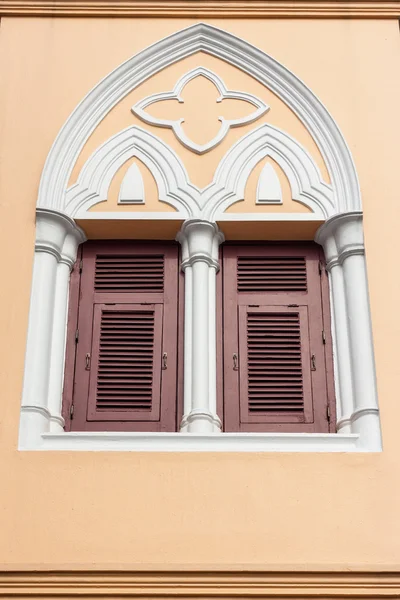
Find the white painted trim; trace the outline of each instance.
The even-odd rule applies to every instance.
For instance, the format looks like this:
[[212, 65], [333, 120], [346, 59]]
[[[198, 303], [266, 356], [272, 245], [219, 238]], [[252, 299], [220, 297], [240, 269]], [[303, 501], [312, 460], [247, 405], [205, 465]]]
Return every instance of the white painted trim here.
[[336, 375], [336, 398], [339, 405], [337, 431], [359, 433], [364, 445], [372, 450], [380, 450], [382, 445], [376, 383], [372, 331], [368, 294], [362, 221], [362, 216], [360, 212], [353, 211], [332, 217], [318, 229], [315, 240], [323, 246], [327, 262], [327, 268], [330, 274], [330, 283], [332, 302], [334, 342], [334, 352]]
[[145, 192], [143, 179], [140, 171], [137, 165], [134, 162], [128, 169], [123, 178], [120, 188], [118, 198], [118, 204], [145, 204]]
[[282, 204], [282, 190], [278, 176], [274, 168], [270, 163], [266, 163], [262, 169], [258, 181], [256, 193], [256, 205], [275, 204]]
[[[94, 205], [107, 199], [108, 191], [114, 176], [126, 161], [136, 156], [151, 172], [155, 179], [158, 189], [160, 200], [169, 204], [177, 209], [176, 218], [187, 218], [192, 214], [194, 199], [188, 192], [188, 177], [185, 169], [181, 161], [173, 151], [160, 139], [143, 129], [133, 126], [121, 131], [114, 135], [96, 149], [86, 162], [79, 175], [77, 182], [68, 189], [65, 195], [65, 210], [72, 218], [91, 218], [92, 214], [87, 211]], [[108, 219], [110, 213], [97, 213]], [[134, 218], [133, 213], [129, 212], [130, 218]]]
[[[289, 181], [293, 200], [302, 203], [313, 211], [322, 221], [336, 213], [336, 209], [334, 201], [334, 191], [331, 185], [324, 182], [320, 170], [306, 149], [285, 132], [268, 124], [264, 124], [245, 135], [233, 145], [220, 162], [215, 174], [213, 183], [202, 191], [206, 199], [201, 203], [204, 207], [202, 214], [203, 218], [213, 221], [219, 220], [225, 210], [234, 203], [244, 199], [246, 183], [250, 174], [259, 161], [269, 156], [280, 166]], [[285, 213], [281, 213], [281, 220], [285, 220]]]
[[[308, 434], [282, 433], [278, 434], [244, 433], [205, 434], [191, 433], [159, 433], [105, 432], [70, 432], [59, 434], [46, 433], [42, 435], [40, 444], [33, 449], [37, 450], [58, 451], [107, 451], [160, 452], [300, 452], [343, 452], [363, 452], [370, 451], [362, 446], [360, 436], [356, 434]], [[21, 446], [20, 450], [32, 450]]]
[[185, 222], [176, 238], [182, 244], [182, 270], [189, 275], [185, 281], [185, 318], [184, 329], [185, 343], [190, 345], [188, 354], [186, 355], [187, 344], [185, 348], [184, 373], [184, 413], [181, 424], [181, 431], [191, 433], [205, 433], [220, 432], [222, 427], [221, 421], [217, 414], [216, 397], [217, 382], [216, 367], [216, 274], [219, 269], [218, 256], [219, 244], [225, 240], [216, 224], [198, 219], [193, 219]]
[[65, 191], [73, 169], [80, 152], [90, 135], [107, 114], [130, 92], [154, 74], [186, 57], [202, 51], [221, 59], [249, 74], [278, 95], [306, 126], [319, 148], [326, 163], [331, 178], [334, 197], [332, 214], [361, 209], [361, 202], [357, 176], [349, 150], [335, 122], [317, 97], [296, 76], [265, 53], [232, 34], [205, 23], [198, 23], [177, 32], [145, 49], [115, 69], [93, 88], [72, 113], [58, 135], [49, 153], [43, 172], [39, 189], [38, 206], [55, 209], [70, 214], [66, 207]]
[[[123, 64], [96, 86], [75, 110], [61, 131], [50, 152], [43, 172], [38, 199], [36, 243], [20, 431], [20, 449], [175, 450], [289, 451], [380, 451], [381, 445], [370, 320], [360, 211], [361, 203], [356, 173], [349, 151], [335, 123], [317, 98], [293, 75], [266, 54], [227, 32], [199, 23], [162, 40]], [[218, 434], [195, 437], [196, 423], [220, 425], [207, 398], [213, 398], [214, 375], [210, 366], [203, 384], [194, 370], [195, 352], [189, 352], [185, 358], [185, 368], [191, 363], [191, 372], [185, 390], [194, 390], [196, 377], [206, 401], [186, 401], [193, 426], [191, 434], [122, 434], [57, 433], [62, 426], [60, 388], [65, 343], [60, 332], [66, 324], [66, 294], [68, 271], [64, 267], [73, 265], [77, 246], [85, 237], [71, 218], [112, 218], [111, 213], [87, 213], [89, 207], [105, 198], [113, 175], [130, 156], [137, 156], [155, 175], [161, 199], [178, 208], [178, 213], [166, 213], [168, 219], [202, 218], [203, 224], [194, 226], [199, 230], [214, 229], [212, 248], [203, 235], [187, 235], [187, 260], [186, 264], [191, 282], [191, 310], [185, 312], [194, 323], [193, 306], [204, 283], [207, 289], [201, 304], [212, 307], [213, 286], [210, 279], [218, 267], [215, 252], [217, 246], [215, 221], [227, 221], [226, 207], [243, 198], [245, 184], [252, 168], [265, 156], [271, 156], [281, 167], [289, 179], [294, 198], [314, 210], [310, 215], [289, 215], [287, 220], [328, 220], [320, 229], [315, 239], [324, 246], [331, 274], [338, 268], [339, 277], [331, 275], [332, 295], [335, 307], [333, 320], [340, 410], [339, 427], [354, 434]], [[285, 133], [269, 125], [263, 125], [247, 134], [229, 150], [219, 165], [213, 182], [202, 190], [191, 184], [179, 158], [165, 143], [137, 126], [118, 133], [96, 150], [82, 169], [77, 183], [66, 191], [70, 175], [84, 143], [108, 112], [131, 90], [156, 72], [198, 51], [205, 51], [245, 71], [275, 92], [303, 122], [313, 136], [327, 164], [332, 185], [325, 184], [317, 167], [307, 151]], [[212, 319], [201, 310], [205, 333], [201, 345], [205, 357], [210, 344]], [[229, 215], [229, 220], [255, 220], [253, 215]], [[185, 338], [196, 348], [193, 325]], [[143, 213], [139, 215], [118, 213], [119, 218], [145, 218]], [[153, 213], [144, 213], [150, 218], [160, 218]], [[347, 404], [340, 396], [348, 393]], [[340, 352], [347, 346], [350, 353]]]
[[[143, 213], [129, 213], [88, 212], [91, 207], [107, 199], [108, 191], [114, 176], [124, 163], [135, 155], [148, 167], [155, 179], [158, 189], [159, 199], [173, 206], [178, 212], [169, 214], [169, 218], [199, 218], [209, 222], [222, 218], [227, 208], [236, 202], [243, 200], [248, 177], [259, 161], [269, 156], [281, 167], [291, 185], [292, 199], [310, 208], [312, 213], [299, 215], [299, 218], [323, 220], [335, 213], [333, 186], [324, 182], [320, 171], [307, 150], [285, 132], [268, 124], [263, 124], [245, 135], [232, 146], [220, 162], [212, 182], [203, 189], [190, 182], [184, 166], [178, 155], [160, 139], [148, 131], [136, 126], [132, 126], [112, 136], [93, 152], [84, 165], [76, 183], [66, 191], [66, 211], [72, 218], [121, 219], [143, 218]], [[266, 220], [274, 220], [278, 215], [265, 213], [259, 217]], [[287, 213], [280, 213], [279, 220], [291, 220], [292, 216]], [[147, 218], [161, 218], [157, 213], [145, 213], [153, 215]]]
[[36, 238], [29, 319], [20, 423], [20, 444], [34, 447], [40, 443], [40, 434], [49, 431], [61, 431], [64, 424], [61, 413], [65, 344], [65, 336], [67, 316], [69, 273], [76, 259], [78, 245], [86, 239], [82, 230], [77, 227], [72, 219], [55, 211], [38, 208], [36, 216]]
[[[179, 78], [172, 91], [153, 94], [141, 100], [134, 105], [131, 110], [135, 114], [143, 121], [151, 125], [161, 127], [171, 128], [179, 141], [190, 150], [198, 154], [202, 154], [210, 150], [216, 146], [225, 138], [231, 127], [236, 127], [246, 125], [255, 121], [269, 110], [269, 106], [262, 100], [251, 94], [240, 91], [229, 91], [221, 78], [210, 70], [201, 66], [193, 69]], [[155, 103], [160, 101], [171, 100], [175, 100], [181, 103], [185, 103], [181, 95], [184, 88], [189, 82], [199, 76], [203, 76], [214, 84], [220, 95], [215, 102], [221, 103], [224, 99], [233, 99], [245, 101], [256, 107], [256, 110], [246, 117], [228, 120], [221, 116], [217, 119], [221, 122], [221, 126], [216, 136], [206, 144], [197, 144], [187, 136], [182, 126], [184, 119], [172, 120], [157, 118], [146, 112], [146, 108]]]

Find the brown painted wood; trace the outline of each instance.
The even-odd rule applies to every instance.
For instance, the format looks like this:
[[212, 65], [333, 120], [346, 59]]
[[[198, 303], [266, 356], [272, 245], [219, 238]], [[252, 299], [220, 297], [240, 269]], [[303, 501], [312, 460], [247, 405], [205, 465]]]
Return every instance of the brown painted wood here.
[[[76, 348], [73, 401], [74, 413], [70, 426], [71, 431], [104, 431], [109, 430], [176, 431], [178, 304], [178, 248], [175, 243], [122, 241], [116, 242], [93, 242], [83, 244], [78, 325], [79, 339]], [[114, 370], [118, 365], [114, 362], [111, 370], [115, 373], [115, 391], [105, 382], [110, 370], [103, 372], [99, 365], [99, 358], [103, 361], [109, 357], [105, 349], [111, 340], [122, 363], [124, 344], [132, 354], [132, 347], [142, 347], [142, 358], [136, 353], [132, 371], [125, 378], [120, 375], [127, 369]], [[141, 405], [135, 406], [135, 398], [139, 400], [137, 383], [142, 380], [134, 378], [133, 373], [144, 356], [149, 356], [145, 349], [151, 345], [153, 364], [151, 369], [152, 391], [150, 399], [146, 385]], [[142, 382], [148, 381], [149, 373], [144, 368]], [[167, 368], [163, 369], [163, 353], [167, 353]], [[108, 398], [108, 404], [100, 402], [101, 397]], [[86, 355], [90, 356], [90, 364], [88, 369]], [[72, 377], [69, 370], [66, 374], [66, 380]], [[128, 402], [129, 408], [123, 408], [123, 402]], [[124, 392], [118, 395], [117, 391], [125, 388]], [[154, 333], [150, 331], [154, 324]]]
[[62, 416], [65, 422], [65, 431], [71, 431], [71, 407], [73, 403], [73, 390], [76, 354], [75, 332], [78, 326], [79, 304], [81, 279], [80, 274], [80, 265], [82, 258], [82, 245], [78, 248], [77, 259], [71, 273], [68, 312], [66, 350], [65, 359], [65, 372], [63, 392], [62, 411]]
[[[224, 304], [224, 414], [226, 431], [280, 431], [327, 432], [333, 430], [334, 413], [331, 408], [331, 422], [328, 421], [327, 409], [332, 403], [333, 376], [329, 359], [331, 351], [325, 352], [326, 346], [332, 342], [327, 332], [328, 308], [323, 314], [322, 289], [322, 277], [319, 273], [320, 249], [315, 243], [272, 244], [225, 246], [223, 250]], [[248, 334], [246, 320], [249, 315], [257, 312], [270, 314], [287, 313], [298, 314], [300, 318], [303, 398], [304, 402], [301, 413], [295, 409], [290, 415], [287, 410], [258, 414], [249, 409], [247, 348]], [[311, 355], [315, 356], [316, 369], [312, 370]], [[238, 364], [236, 369], [233, 358], [234, 353], [238, 355]], [[326, 336], [326, 344], [323, 343], [323, 329]], [[266, 331], [261, 331], [260, 335], [265, 336]], [[324, 305], [327, 303], [324, 290]], [[265, 393], [265, 403], [269, 399]]]
[[310, 362], [311, 358], [309, 338], [309, 323], [307, 306], [292, 308], [285, 306], [267, 306], [251, 307], [240, 305], [238, 309], [239, 331], [239, 373], [240, 385], [239, 394], [241, 423], [312, 423], [313, 417]]
[[144, 421], [160, 421], [162, 344], [162, 304], [95, 304], [94, 309], [92, 346], [91, 357], [88, 357], [89, 383], [87, 421], [116, 421], [121, 420]]

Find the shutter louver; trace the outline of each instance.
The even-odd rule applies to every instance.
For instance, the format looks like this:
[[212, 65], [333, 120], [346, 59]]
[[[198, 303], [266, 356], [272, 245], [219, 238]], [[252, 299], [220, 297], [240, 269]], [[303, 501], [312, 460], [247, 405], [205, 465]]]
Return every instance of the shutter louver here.
[[147, 307], [130, 305], [117, 305], [113, 306], [97, 305], [95, 308], [93, 334], [94, 339], [93, 346], [94, 355], [89, 386], [89, 405], [88, 418], [100, 420], [117, 420], [121, 418], [121, 411], [130, 412], [129, 417], [133, 420], [142, 420], [145, 413], [145, 419], [158, 419], [160, 399], [161, 332], [161, 306], [157, 305]]
[[248, 390], [248, 409], [250, 414], [267, 414], [281, 411], [296, 412], [302, 412], [304, 407], [300, 331], [300, 321], [298, 313], [283, 313], [271, 312], [255, 313], [247, 312]]
[[254, 256], [250, 257], [244, 256], [239, 256], [237, 263], [237, 286], [238, 292], [278, 292], [307, 291], [307, 285], [306, 262], [304, 257], [282, 257]]
[[294, 308], [274, 306], [261, 306], [257, 307], [239, 306], [240, 386], [240, 416], [242, 423], [279, 422], [304, 422], [312, 413], [310, 370], [310, 356], [308, 338], [307, 307]]
[[99, 292], [138, 292], [143, 293], [150, 292], [163, 292], [164, 286], [164, 255], [108, 255], [100, 254], [96, 256], [95, 271], [95, 290]]

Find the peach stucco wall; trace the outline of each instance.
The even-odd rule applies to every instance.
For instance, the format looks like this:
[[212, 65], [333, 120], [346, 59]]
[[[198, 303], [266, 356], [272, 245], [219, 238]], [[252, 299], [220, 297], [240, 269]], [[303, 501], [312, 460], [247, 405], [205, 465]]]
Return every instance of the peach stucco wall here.
[[17, 436], [33, 253], [35, 204], [41, 170], [51, 144], [63, 122], [88, 90], [112, 69], [144, 46], [193, 22], [188, 19], [176, 20], [3, 18], [0, 36], [0, 211], [2, 263], [0, 305], [0, 396], [0, 564], [15, 567], [129, 568], [146, 565], [241, 566], [320, 568], [400, 566], [400, 456], [398, 373], [398, 340], [400, 331], [398, 259], [400, 171], [398, 161], [400, 86], [400, 40], [397, 21], [315, 20], [214, 20], [209, 21], [259, 46], [298, 75], [317, 94], [336, 119], [352, 151], [359, 174], [365, 212], [365, 231], [384, 448], [382, 454], [186, 454], [17, 452]]

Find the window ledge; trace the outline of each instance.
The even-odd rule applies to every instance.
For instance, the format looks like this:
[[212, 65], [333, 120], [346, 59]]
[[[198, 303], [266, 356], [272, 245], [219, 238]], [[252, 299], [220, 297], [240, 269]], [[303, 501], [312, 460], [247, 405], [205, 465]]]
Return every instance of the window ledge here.
[[20, 450], [79, 451], [125, 451], [148, 452], [325, 452], [372, 452], [381, 450], [363, 444], [360, 435], [356, 434], [262, 433], [239, 433], [205, 434], [125, 432], [65, 432], [63, 433], [43, 433], [38, 444], [33, 447], [20, 447]]

